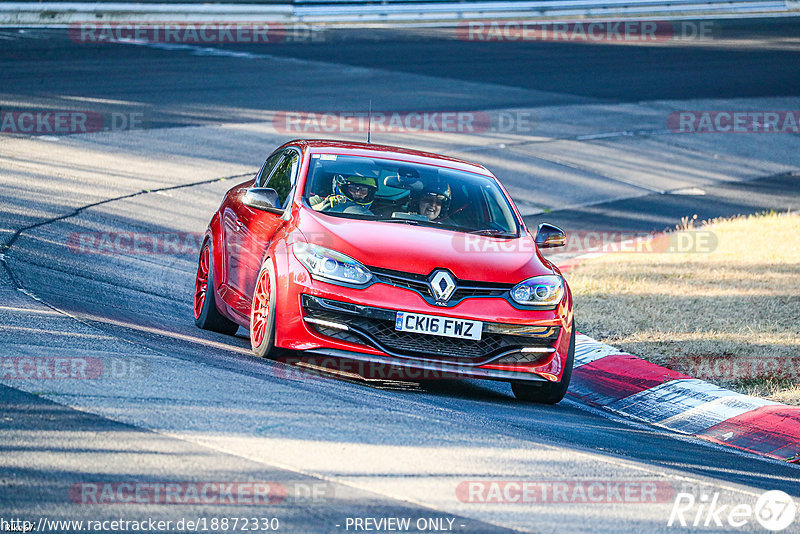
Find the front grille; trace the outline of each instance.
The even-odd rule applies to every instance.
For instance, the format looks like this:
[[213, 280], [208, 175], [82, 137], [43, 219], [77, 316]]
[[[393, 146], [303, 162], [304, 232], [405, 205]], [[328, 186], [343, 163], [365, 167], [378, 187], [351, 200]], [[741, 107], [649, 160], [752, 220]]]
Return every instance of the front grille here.
[[[418, 292], [428, 303], [435, 304], [435, 299], [431, 292], [428, 282], [430, 275], [424, 275], [374, 267], [367, 267], [380, 282]], [[494, 297], [505, 298], [514, 285], [496, 283], [455, 279], [456, 288], [446, 305], [453, 306], [465, 298], [480, 297]]]
[[[303, 306], [306, 317], [326, 322], [347, 325], [348, 331], [323, 324], [307, 323], [321, 334], [342, 340], [371, 346], [392, 355], [420, 359], [430, 359], [472, 365], [482, 364], [501, 355], [528, 347], [551, 349], [558, 337], [559, 327], [534, 327], [493, 323], [484, 323], [483, 337], [480, 341], [443, 337], [395, 330], [395, 311], [378, 308], [355, 305], [303, 295]], [[522, 355], [540, 358], [547, 354], [533, 353]]]
[[403, 288], [412, 290], [431, 297], [430, 288], [427, 281], [427, 276], [386, 269], [381, 269], [373, 267], [367, 267], [381, 282]]

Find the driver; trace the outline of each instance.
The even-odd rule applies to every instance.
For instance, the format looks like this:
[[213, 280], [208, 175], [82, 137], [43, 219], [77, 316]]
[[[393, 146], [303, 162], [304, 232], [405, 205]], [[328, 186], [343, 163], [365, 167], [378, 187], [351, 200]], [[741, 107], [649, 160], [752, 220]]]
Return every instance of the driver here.
[[332, 194], [324, 198], [317, 195], [310, 198], [309, 202], [312, 208], [317, 211], [372, 215], [370, 209], [377, 190], [377, 183], [376, 178], [355, 173], [346, 175], [340, 174], [334, 175], [332, 182]]
[[436, 182], [426, 185], [417, 200], [418, 213], [427, 217], [429, 221], [440, 221], [448, 216], [451, 197], [451, 190], [449, 184], [438, 180]]

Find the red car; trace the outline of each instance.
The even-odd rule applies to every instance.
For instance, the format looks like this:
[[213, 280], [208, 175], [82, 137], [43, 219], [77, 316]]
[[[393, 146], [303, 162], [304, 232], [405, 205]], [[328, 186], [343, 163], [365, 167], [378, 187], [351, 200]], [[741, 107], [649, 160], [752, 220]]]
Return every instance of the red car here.
[[451, 376], [509, 381], [517, 399], [556, 404], [566, 393], [572, 370], [575, 342], [571, 293], [560, 271], [540, 254], [539, 248], [564, 245], [564, 232], [544, 223], [533, 238], [511, 200], [492, 173], [482, 166], [449, 157], [396, 147], [326, 140], [294, 140], [272, 152], [255, 178], [231, 188], [209, 224], [200, 256], [194, 300], [194, 316], [198, 327], [232, 335], [240, 325], [249, 329], [253, 353], [264, 358], [283, 348], [336, 361], [365, 362], [408, 371], [439, 372]]

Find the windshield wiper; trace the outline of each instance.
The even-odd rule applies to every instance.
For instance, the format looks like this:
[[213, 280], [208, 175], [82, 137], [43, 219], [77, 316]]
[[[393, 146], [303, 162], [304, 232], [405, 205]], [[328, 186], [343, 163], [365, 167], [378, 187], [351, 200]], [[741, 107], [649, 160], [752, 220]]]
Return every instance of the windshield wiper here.
[[377, 219], [378, 221], [392, 223], [401, 223], [415, 225], [420, 225], [422, 222], [414, 219], [395, 218], [390, 219]]
[[512, 234], [502, 230], [494, 229], [482, 229], [478, 230], [468, 231], [469, 234], [480, 235], [495, 237], [510, 238], [514, 238], [519, 237], [515, 234]]

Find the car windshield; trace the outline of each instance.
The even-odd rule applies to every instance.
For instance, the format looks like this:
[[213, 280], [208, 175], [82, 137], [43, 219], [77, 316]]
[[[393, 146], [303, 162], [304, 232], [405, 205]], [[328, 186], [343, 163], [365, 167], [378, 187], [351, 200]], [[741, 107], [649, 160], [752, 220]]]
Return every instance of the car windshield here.
[[494, 179], [473, 173], [426, 165], [364, 157], [327, 154], [313, 154], [303, 197], [306, 204], [314, 210], [334, 216], [373, 220], [384, 222], [438, 227], [455, 231], [500, 237], [519, 237], [519, 225], [508, 200]]

